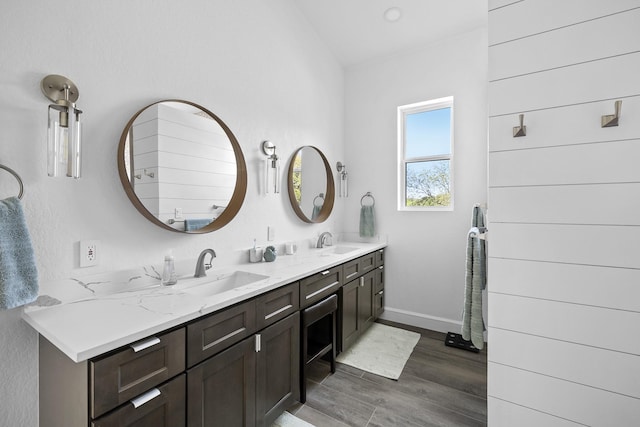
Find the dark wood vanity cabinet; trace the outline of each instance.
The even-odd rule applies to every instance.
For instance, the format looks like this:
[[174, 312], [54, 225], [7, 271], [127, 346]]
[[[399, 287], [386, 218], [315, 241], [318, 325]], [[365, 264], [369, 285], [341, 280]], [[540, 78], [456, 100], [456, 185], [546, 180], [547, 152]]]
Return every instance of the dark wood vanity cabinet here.
[[343, 351], [349, 348], [383, 311], [384, 307], [384, 250], [380, 250], [348, 262], [344, 264], [344, 276], [352, 278], [341, 289], [339, 326], [340, 330], [340, 350]]
[[370, 272], [355, 279], [343, 286], [342, 291], [342, 352], [350, 347], [359, 337], [372, 323], [374, 319], [373, 298], [373, 292], [374, 272]]
[[279, 415], [299, 398], [299, 312], [296, 312], [233, 346], [195, 366], [187, 371], [187, 413], [188, 427], [202, 427], [225, 426], [233, 427], [270, 426]]
[[48, 427], [147, 427], [270, 426], [281, 413], [300, 398], [300, 310], [334, 293], [339, 294], [338, 327], [339, 343], [346, 350], [383, 310], [384, 280], [383, 251], [374, 252], [331, 268], [153, 336], [86, 361], [75, 363], [44, 337], [40, 336], [39, 380], [40, 384], [40, 425]]

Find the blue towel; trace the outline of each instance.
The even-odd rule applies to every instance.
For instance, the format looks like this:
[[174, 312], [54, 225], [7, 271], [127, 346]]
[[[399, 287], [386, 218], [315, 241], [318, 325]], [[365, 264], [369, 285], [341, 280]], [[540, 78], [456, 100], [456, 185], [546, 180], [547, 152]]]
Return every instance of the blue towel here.
[[19, 198], [11, 197], [0, 202], [0, 309], [9, 309], [33, 302], [38, 297], [38, 280], [34, 254], [22, 207]]
[[211, 223], [211, 219], [185, 219], [185, 231], [194, 231], [206, 226]]
[[464, 340], [471, 341], [476, 348], [482, 349], [484, 345], [484, 335], [485, 327], [482, 315], [482, 292], [486, 286], [486, 252], [485, 241], [479, 238], [479, 228], [485, 228], [484, 215], [480, 207], [476, 206], [473, 211], [472, 224], [472, 228], [469, 233], [467, 241], [465, 289], [465, 299], [461, 334]]
[[360, 219], [359, 232], [360, 237], [375, 237], [375, 222], [374, 209], [373, 205], [366, 205], [361, 207], [360, 215]]
[[318, 206], [314, 204], [311, 218], [312, 220], [316, 220], [319, 216], [323, 205]]

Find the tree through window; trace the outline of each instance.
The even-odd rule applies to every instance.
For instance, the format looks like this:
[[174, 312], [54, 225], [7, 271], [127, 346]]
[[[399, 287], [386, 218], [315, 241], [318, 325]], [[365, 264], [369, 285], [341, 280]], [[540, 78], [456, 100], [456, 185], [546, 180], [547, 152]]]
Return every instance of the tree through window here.
[[398, 115], [399, 139], [398, 143], [399, 165], [399, 210], [453, 210], [453, 184], [452, 179], [453, 151], [452, 147], [453, 111], [453, 96], [425, 102], [398, 107]]

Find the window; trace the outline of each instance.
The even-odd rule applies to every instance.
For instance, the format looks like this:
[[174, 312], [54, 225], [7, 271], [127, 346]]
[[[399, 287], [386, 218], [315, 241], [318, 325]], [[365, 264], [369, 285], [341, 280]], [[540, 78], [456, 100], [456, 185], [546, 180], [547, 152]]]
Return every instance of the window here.
[[398, 181], [399, 187], [398, 210], [453, 210], [453, 97], [447, 97], [398, 107]]

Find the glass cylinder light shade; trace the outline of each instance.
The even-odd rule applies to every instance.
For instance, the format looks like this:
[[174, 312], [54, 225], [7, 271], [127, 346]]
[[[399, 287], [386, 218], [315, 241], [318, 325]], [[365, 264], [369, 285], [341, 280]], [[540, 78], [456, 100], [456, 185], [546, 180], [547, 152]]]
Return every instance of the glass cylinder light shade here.
[[268, 157], [266, 161], [266, 172], [265, 181], [266, 193], [270, 193], [272, 189], [275, 194], [280, 194], [280, 171], [279, 158], [275, 154]]
[[81, 124], [79, 117], [81, 111], [75, 108], [72, 104], [69, 106], [54, 104], [50, 104], [48, 111], [49, 115], [48, 120], [48, 175], [52, 177], [67, 177], [80, 178], [81, 174]]

